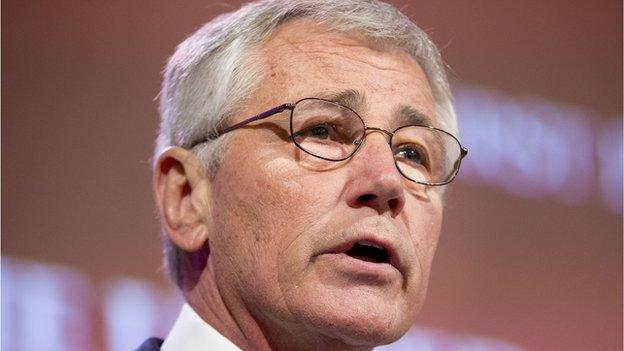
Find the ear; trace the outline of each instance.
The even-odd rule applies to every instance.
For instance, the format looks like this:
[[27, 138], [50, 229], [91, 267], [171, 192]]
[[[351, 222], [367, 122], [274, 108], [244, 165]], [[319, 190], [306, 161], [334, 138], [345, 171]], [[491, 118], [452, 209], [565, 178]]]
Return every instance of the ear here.
[[197, 157], [191, 151], [178, 147], [171, 147], [164, 150], [160, 155], [154, 171], [153, 182], [153, 190], [163, 225], [170, 240], [177, 246], [186, 251], [191, 252], [197, 251], [207, 242], [210, 225], [209, 221], [210, 205], [210, 185], [203, 166]]

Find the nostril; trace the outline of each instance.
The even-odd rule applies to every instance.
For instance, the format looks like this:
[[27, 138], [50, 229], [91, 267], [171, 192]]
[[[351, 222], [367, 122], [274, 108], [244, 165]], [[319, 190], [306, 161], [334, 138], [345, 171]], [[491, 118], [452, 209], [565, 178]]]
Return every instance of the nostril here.
[[372, 194], [364, 194], [360, 196], [357, 199], [359, 203], [361, 203], [365, 204], [370, 202], [376, 199], [377, 197], [376, 195]]
[[394, 211], [400, 206], [400, 202], [399, 199], [395, 198], [388, 200], [388, 202], [389, 208], [393, 211]]

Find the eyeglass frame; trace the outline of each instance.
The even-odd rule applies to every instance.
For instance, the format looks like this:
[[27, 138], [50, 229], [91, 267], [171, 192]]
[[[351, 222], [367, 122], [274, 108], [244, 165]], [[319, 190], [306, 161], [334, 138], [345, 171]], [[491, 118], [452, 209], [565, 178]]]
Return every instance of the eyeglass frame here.
[[[363, 119], [359, 114], [349, 107], [328, 99], [310, 97], [301, 99], [293, 103], [286, 103], [279, 105], [253, 116], [215, 133], [213, 133], [201, 140], [190, 145], [191, 149], [198, 145], [215, 139], [225, 134], [242, 127], [254, 121], [265, 119], [286, 110], [290, 110], [289, 124], [291, 140], [299, 149], [310, 155], [327, 161], [340, 162], [351, 158], [359, 149], [367, 135], [367, 131], [371, 130], [381, 132], [389, 136], [389, 145], [391, 145], [393, 135], [400, 129], [408, 127], [422, 127], [441, 132], [449, 136], [455, 140], [460, 148], [460, 154], [457, 166], [448, 180], [443, 182], [431, 183], [416, 181], [404, 174], [395, 160], [395, 166], [401, 175], [405, 178], [415, 183], [430, 186], [440, 186], [448, 184], [453, 181], [459, 172], [462, 160], [468, 153], [468, 149], [461, 145], [460, 141], [452, 134], [442, 129], [428, 125], [414, 124], [403, 125], [390, 132], [384, 129], [376, 127], [367, 127]], [[331, 159], [314, 154], [306, 150], [296, 142], [293, 127], [293, 115], [296, 105], [307, 100], [318, 100], [327, 102], [349, 110], [360, 119], [364, 128], [362, 137], [355, 142], [356, 148], [347, 156], [341, 159]]]

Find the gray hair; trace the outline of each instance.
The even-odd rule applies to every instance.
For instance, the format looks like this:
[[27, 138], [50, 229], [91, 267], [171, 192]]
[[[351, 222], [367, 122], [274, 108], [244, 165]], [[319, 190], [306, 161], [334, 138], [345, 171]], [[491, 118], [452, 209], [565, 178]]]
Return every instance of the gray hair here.
[[[405, 15], [391, 5], [374, 0], [262, 0], [248, 4], [233, 12], [221, 15], [206, 24], [180, 44], [166, 66], [160, 96], [160, 129], [156, 144], [154, 161], [167, 146], [175, 145], [188, 148], [195, 142], [217, 132], [253, 92], [263, 78], [263, 68], [255, 57], [257, 47], [266, 40], [277, 27], [290, 20], [298, 18], [307, 18], [341, 32], [355, 32], [371, 40], [399, 48], [413, 56], [424, 71], [432, 90], [438, 119], [444, 128], [457, 136], [457, 124], [448, 82], [439, 52], [428, 36]], [[165, 262], [172, 279], [182, 288], [185, 280], [185, 271], [190, 269], [188, 254], [177, 247], [164, 234]], [[205, 165], [208, 176], [214, 177], [228, 139], [225, 135], [195, 147], [194, 151]]]

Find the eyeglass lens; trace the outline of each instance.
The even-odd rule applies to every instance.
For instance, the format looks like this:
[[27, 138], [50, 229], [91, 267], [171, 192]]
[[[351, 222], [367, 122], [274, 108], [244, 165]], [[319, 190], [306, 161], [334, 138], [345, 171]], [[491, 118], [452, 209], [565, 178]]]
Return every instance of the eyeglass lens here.
[[[292, 111], [291, 120], [291, 131], [293, 140], [298, 147], [307, 153], [326, 160], [340, 161], [349, 158], [358, 148], [363, 141], [366, 132], [364, 123], [360, 117], [351, 110], [338, 104], [324, 100], [316, 99], [305, 99], [298, 102]], [[391, 147], [397, 167], [405, 177], [419, 183], [434, 184], [445, 183], [451, 180], [457, 171], [461, 155], [461, 148], [457, 140], [446, 132], [425, 126], [405, 126], [395, 130], [391, 139]]]

